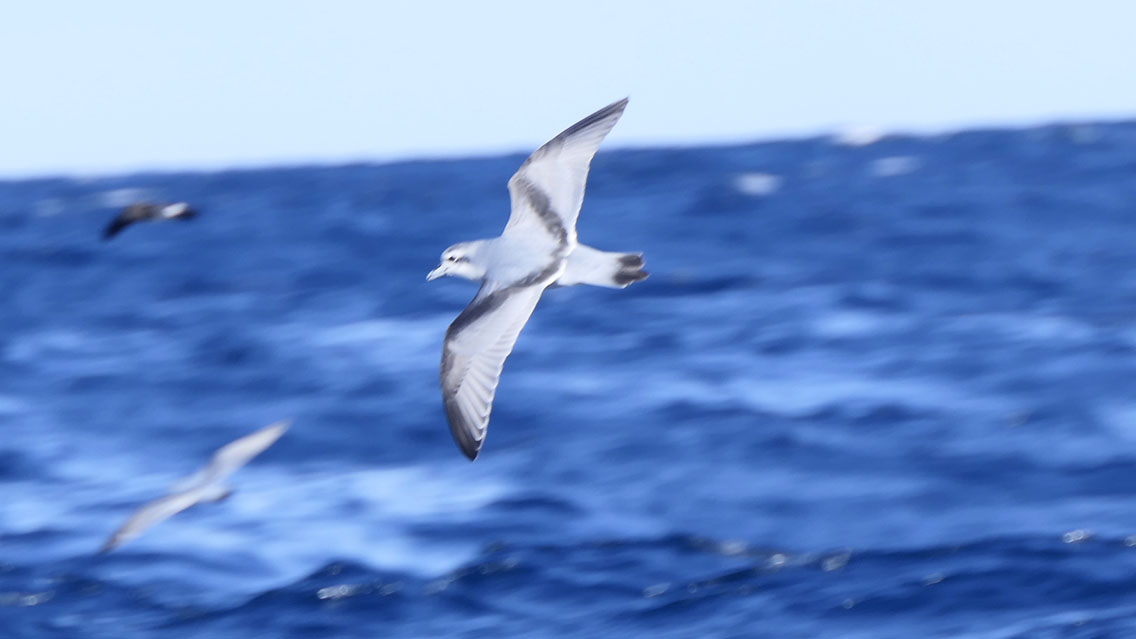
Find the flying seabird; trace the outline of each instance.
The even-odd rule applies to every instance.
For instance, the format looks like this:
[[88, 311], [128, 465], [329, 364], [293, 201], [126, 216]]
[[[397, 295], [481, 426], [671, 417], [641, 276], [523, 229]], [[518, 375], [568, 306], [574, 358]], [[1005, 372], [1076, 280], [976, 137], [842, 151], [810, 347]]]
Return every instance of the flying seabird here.
[[142, 506], [117, 530], [111, 535], [100, 549], [100, 553], [108, 552], [142, 533], [145, 529], [201, 502], [225, 500], [233, 491], [223, 483], [226, 478], [277, 441], [289, 427], [289, 421], [280, 421], [238, 439], [217, 450], [206, 467], [175, 484], [166, 496], [156, 499]]
[[494, 396], [505, 361], [546, 287], [584, 284], [620, 288], [647, 277], [642, 254], [607, 252], [576, 243], [576, 223], [584, 196], [589, 167], [596, 150], [623, 113], [628, 101], [624, 98], [584, 118], [535, 151], [509, 180], [512, 213], [500, 237], [456, 244], [443, 251], [440, 265], [427, 276], [428, 282], [446, 274], [482, 282], [477, 295], [449, 327], [444, 342], [441, 367], [443, 401], [453, 436], [465, 455], [475, 460], [484, 442]]
[[103, 235], [104, 241], [109, 240], [131, 224], [142, 221], [176, 219], [187, 220], [196, 216], [197, 212], [185, 202], [166, 204], [147, 202], [139, 202], [126, 207], [119, 215], [112, 220], [105, 229]]

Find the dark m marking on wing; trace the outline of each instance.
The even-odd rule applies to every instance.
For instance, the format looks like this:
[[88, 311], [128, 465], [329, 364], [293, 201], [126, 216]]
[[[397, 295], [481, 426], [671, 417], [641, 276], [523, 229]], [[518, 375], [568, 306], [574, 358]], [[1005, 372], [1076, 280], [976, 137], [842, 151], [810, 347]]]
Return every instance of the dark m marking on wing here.
[[478, 301], [467, 306], [451, 324], [446, 332], [446, 341], [456, 334], [460, 332], [474, 322], [502, 305], [509, 295], [514, 287], [510, 286], [493, 292]]
[[555, 276], [564, 264], [564, 260], [560, 259], [556, 259], [543, 269], [533, 273], [519, 280], [507, 289], [513, 289], [524, 288], [546, 281]]
[[549, 279], [555, 275], [562, 265], [562, 261], [555, 261], [543, 269], [527, 276], [508, 286], [495, 291], [466, 307], [450, 325], [446, 334], [446, 339], [463, 330], [471, 324], [487, 314], [500, 307], [514, 291], [528, 287]]
[[568, 243], [568, 235], [560, 217], [552, 207], [550, 199], [546, 193], [526, 178], [518, 178], [517, 183], [518, 189], [542, 222], [550, 235], [562, 246]]
[[[563, 260], [555, 260], [542, 270], [535, 272], [508, 286], [495, 291], [467, 306], [449, 326], [446, 333], [445, 343], [475, 322], [498, 308], [516, 291], [544, 282], [549, 282], [563, 266]], [[448, 355], [448, 349], [443, 348], [441, 378], [445, 379], [452, 365], [451, 359]]]

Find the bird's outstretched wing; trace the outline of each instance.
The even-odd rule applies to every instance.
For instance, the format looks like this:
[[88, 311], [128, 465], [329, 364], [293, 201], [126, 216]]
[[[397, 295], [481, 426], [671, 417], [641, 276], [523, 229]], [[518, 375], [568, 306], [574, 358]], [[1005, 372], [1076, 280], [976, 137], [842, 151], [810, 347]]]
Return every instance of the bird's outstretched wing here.
[[125, 228], [134, 222], [135, 220], [128, 218], [125, 213], [123, 213], [114, 218], [105, 228], [103, 234], [103, 240], [105, 241], [109, 240], [119, 233]]
[[111, 535], [100, 549], [100, 553], [105, 553], [136, 537], [148, 528], [196, 504], [201, 501], [204, 488], [175, 493], [149, 502], [141, 507], [117, 530]]
[[290, 426], [290, 421], [282, 420], [260, 429], [250, 434], [240, 438], [218, 449], [212, 457], [209, 466], [205, 469], [213, 479], [220, 480], [231, 474], [268, 448], [278, 440]]
[[496, 388], [504, 365], [521, 331], [531, 315], [548, 282], [533, 285], [508, 287], [493, 290], [487, 285], [448, 328], [444, 344], [441, 371], [441, 380], [444, 404], [453, 436], [465, 455], [472, 460], [476, 458], [484, 441]]
[[628, 103], [626, 98], [596, 112], [573, 125], [531, 154], [509, 181], [512, 209], [504, 234], [519, 233], [532, 234], [537, 231], [547, 234], [556, 245], [574, 245], [576, 240], [576, 222], [584, 196], [590, 164], [600, 144], [619, 119]]

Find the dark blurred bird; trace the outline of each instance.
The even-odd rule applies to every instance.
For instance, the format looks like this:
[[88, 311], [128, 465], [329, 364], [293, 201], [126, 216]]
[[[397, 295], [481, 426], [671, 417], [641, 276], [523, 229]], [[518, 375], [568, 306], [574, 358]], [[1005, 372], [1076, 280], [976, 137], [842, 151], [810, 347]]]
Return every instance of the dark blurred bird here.
[[289, 421], [280, 421], [231, 442], [217, 450], [206, 467], [176, 484], [167, 495], [143, 505], [117, 530], [106, 541], [99, 552], [106, 553], [135, 537], [151, 526], [201, 502], [225, 500], [233, 491], [223, 483], [226, 478], [276, 442], [289, 427]]
[[443, 347], [441, 378], [444, 405], [455, 440], [465, 455], [475, 460], [484, 441], [495, 392], [506, 358], [546, 288], [582, 284], [620, 289], [647, 277], [641, 253], [605, 252], [577, 243], [576, 227], [591, 162], [602, 141], [618, 121], [628, 102], [624, 98], [584, 118], [535, 151], [509, 180], [512, 213], [501, 237], [456, 244], [443, 251], [440, 265], [426, 277], [429, 281], [447, 274], [481, 282], [479, 293], [448, 328]]
[[187, 220], [196, 216], [197, 212], [185, 202], [166, 204], [147, 202], [139, 202], [126, 207], [105, 229], [103, 235], [104, 241], [112, 238], [128, 226], [136, 222], [144, 221], [176, 219]]

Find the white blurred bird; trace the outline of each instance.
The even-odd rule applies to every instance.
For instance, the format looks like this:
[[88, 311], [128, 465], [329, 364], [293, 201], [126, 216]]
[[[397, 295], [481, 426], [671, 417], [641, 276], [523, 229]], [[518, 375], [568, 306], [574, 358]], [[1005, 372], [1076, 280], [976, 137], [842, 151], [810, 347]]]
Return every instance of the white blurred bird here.
[[443, 251], [440, 264], [426, 279], [451, 275], [481, 282], [480, 291], [448, 329], [443, 348], [441, 375], [444, 404], [453, 436], [465, 455], [475, 460], [484, 441], [495, 392], [503, 365], [546, 287], [582, 284], [621, 288], [647, 277], [642, 254], [605, 252], [577, 243], [576, 222], [583, 201], [590, 164], [599, 146], [621, 116], [628, 102], [625, 98], [584, 118], [535, 151], [508, 182], [513, 210], [500, 237], [456, 244]]
[[223, 483], [226, 478], [276, 442], [289, 427], [290, 421], [280, 421], [238, 439], [222, 447], [215, 452], [208, 465], [196, 473], [180, 481], [172, 487], [170, 494], [152, 501], [139, 508], [125, 523], [108, 538], [99, 552], [105, 553], [136, 537], [149, 527], [201, 502], [220, 501], [232, 494], [232, 490]]

